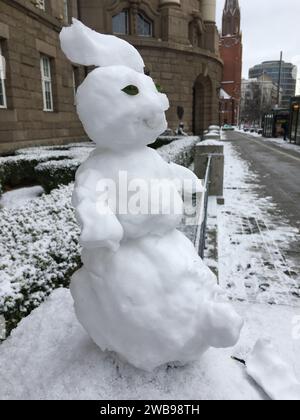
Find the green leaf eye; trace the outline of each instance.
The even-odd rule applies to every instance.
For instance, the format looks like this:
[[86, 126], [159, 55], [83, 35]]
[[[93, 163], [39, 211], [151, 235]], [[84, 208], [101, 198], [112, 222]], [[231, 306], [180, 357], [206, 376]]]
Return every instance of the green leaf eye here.
[[129, 85], [127, 86], [123, 89], [121, 90], [125, 93], [131, 96], [135, 96], [139, 94], [139, 90], [138, 87], [137, 87], [133, 85]]
[[157, 89], [158, 92], [162, 93], [162, 86], [161, 88], [160, 84], [156, 83], [155, 85]]

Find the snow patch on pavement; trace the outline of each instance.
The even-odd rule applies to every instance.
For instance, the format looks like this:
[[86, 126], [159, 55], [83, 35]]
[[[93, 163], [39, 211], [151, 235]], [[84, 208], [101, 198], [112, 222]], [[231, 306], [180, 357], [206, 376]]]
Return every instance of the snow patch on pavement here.
[[296, 375], [300, 379], [300, 340], [292, 340], [292, 327], [297, 308], [240, 303], [234, 303], [235, 308], [245, 320], [245, 325], [238, 345], [233, 349], [211, 349], [197, 362], [182, 367], [164, 366], [157, 369], [152, 373], [141, 371], [116, 359], [113, 354], [101, 352], [84, 331], [76, 319], [73, 308], [73, 302], [69, 291], [65, 289], [57, 289], [47, 301], [21, 322], [10, 338], [0, 346], [0, 399], [105, 400], [135, 399], [140, 400], [257, 400], [268, 399], [267, 395], [250, 379], [244, 366], [235, 361], [231, 357], [246, 359], [251, 352], [255, 343], [262, 335], [272, 338], [274, 345], [282, 358], [290, 363]]
[[300, 401], [300, 385], [291, 366], [285, 361], [280, 358], [270, 340], [259, 340], [256, 344], [253, 351], [249, 356], [246, 363], [247, 367], [247, 372], [262, 388], [269, 395], [272, 400], [282, 400], [287, 401], [291, 400]]

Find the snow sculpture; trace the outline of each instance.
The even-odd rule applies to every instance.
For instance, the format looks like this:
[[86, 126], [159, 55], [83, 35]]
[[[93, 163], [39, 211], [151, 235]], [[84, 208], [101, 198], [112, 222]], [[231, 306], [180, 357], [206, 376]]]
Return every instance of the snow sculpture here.
[[[176, 206], [182, 208], [182, 197], [173, 179], [192, 180], [194, 185], [189, 192], [202, 191], [202, 184], [191, 171], [174, 164], [167, 164], [156, 152], [146, 146], [155, 140], [167, 127], [165, 112], [169, 106], [167, 96], [159, 92], [152, 79], [143, 73], [144, 64], [140, 55], [132, 46], [116, 37], [98, 34], [74, 19], [71, 27], [62, 29], [61, 40], [62, 49], [71, 61], [80, 64], [101, 66], [89, 74], [77, 91], [77, 108], [79, 116], [88, 135], [98, 146], [77, 172], [73, 201], [82, 230], [81, 239], [83, 268], [72, 277], [71, 290], [78, 319], [94, 341], [103, 351], [110, 350], [140, 369], [151, 370], [168, 362], [186, 363], [195, 360], [211, 346], [218, 347], [234, 346], [239, 337], [242, 321], [225, 300], [213, 274], [204, 264], [197, 254], [191, 242], [176, 229], [182, 217], [180, 213], [163, 207], [159, 213], [137, 214], [119, 210], [134, 198], [134, 192], [125, 193], [120, 175], [126, 176], [129, 183], [138, 180], [147, 188], [151, 180], [158, 180], [165, 192], [172, 192]], [[112, 197], [108, 186], [112, 183], [121, 189], [116, 208], [109, 204]], [[147, 200], [152, 203], [143, 188]]]

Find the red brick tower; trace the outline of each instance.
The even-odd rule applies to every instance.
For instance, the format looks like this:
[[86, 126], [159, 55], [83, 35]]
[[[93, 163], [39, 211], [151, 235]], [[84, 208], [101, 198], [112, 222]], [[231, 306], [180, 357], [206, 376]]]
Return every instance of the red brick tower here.
[[242, 53], [241, 14], [238, 0], [226, 0], [226, 1], [223, 13], [222, 34], [220, 41], [220, 51], [221, 57], [224, 62], [224, 67], [220, 106], [220, 124], [228, 124], [237, 125], [239, 120], [241, 93], [242, 67]]

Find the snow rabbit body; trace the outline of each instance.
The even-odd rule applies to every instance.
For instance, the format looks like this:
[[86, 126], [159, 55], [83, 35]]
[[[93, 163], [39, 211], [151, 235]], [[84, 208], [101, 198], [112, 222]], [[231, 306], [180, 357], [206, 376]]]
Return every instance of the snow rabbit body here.
[[[150, 370], [169, 362], [187, 363], [197, 360], [210, 346], [225, 347], [236, 345], [243, 322], [225, 299], [214, 275], [199, 257], [190, 241], [176, 229], [182, 217], [181, 213], [183, 205], [181, 192], [174, 180], [191, 180], [193, 186], [187, 193], [203, 191], [202, 184], [191, 171], [178, 165], [166, 163], [157, 152], [147, 147], [167, 128], [165, 112], [170, 106], [166, 95], [160, 93], [152, 79], [144, 74], [144, 62], [136, 49], [125, 41], [113, 36], [98, 34], [74, 19], [72, 26], [63, 29], [60, 36], [63, 51], [72, 63], [98, 67], [88, 75], [77, 91], [77, 111], [87, 134], [96, 144], [95, 150], [77, 172], [73, 200], [77, 218], [82, 230], [81, 237], [83, 268], [73, 276], [71, 287], [77, 317], [95, 343], [103, 350], [117, 353], [120, 358], [143, 370]], [[121, 205], [127, 205], [134, 196], [134, 190], [123, 195], [126, 184], [122, 189], [120, 174], [126, 177], [128, 184], [137, 180], [147, 189], [152, 180], [158, 181], [166, 193], [170, 192], [174, 202], [170, 209], [162, 208], [159, 213], [137, 214], [119, 211]], [[121, 193], [116, 206], [110, 206], [111, 189], [106, 188], [111, 183], [120, 189]], [[151, 206], [154, 198], [146, 196]]]

